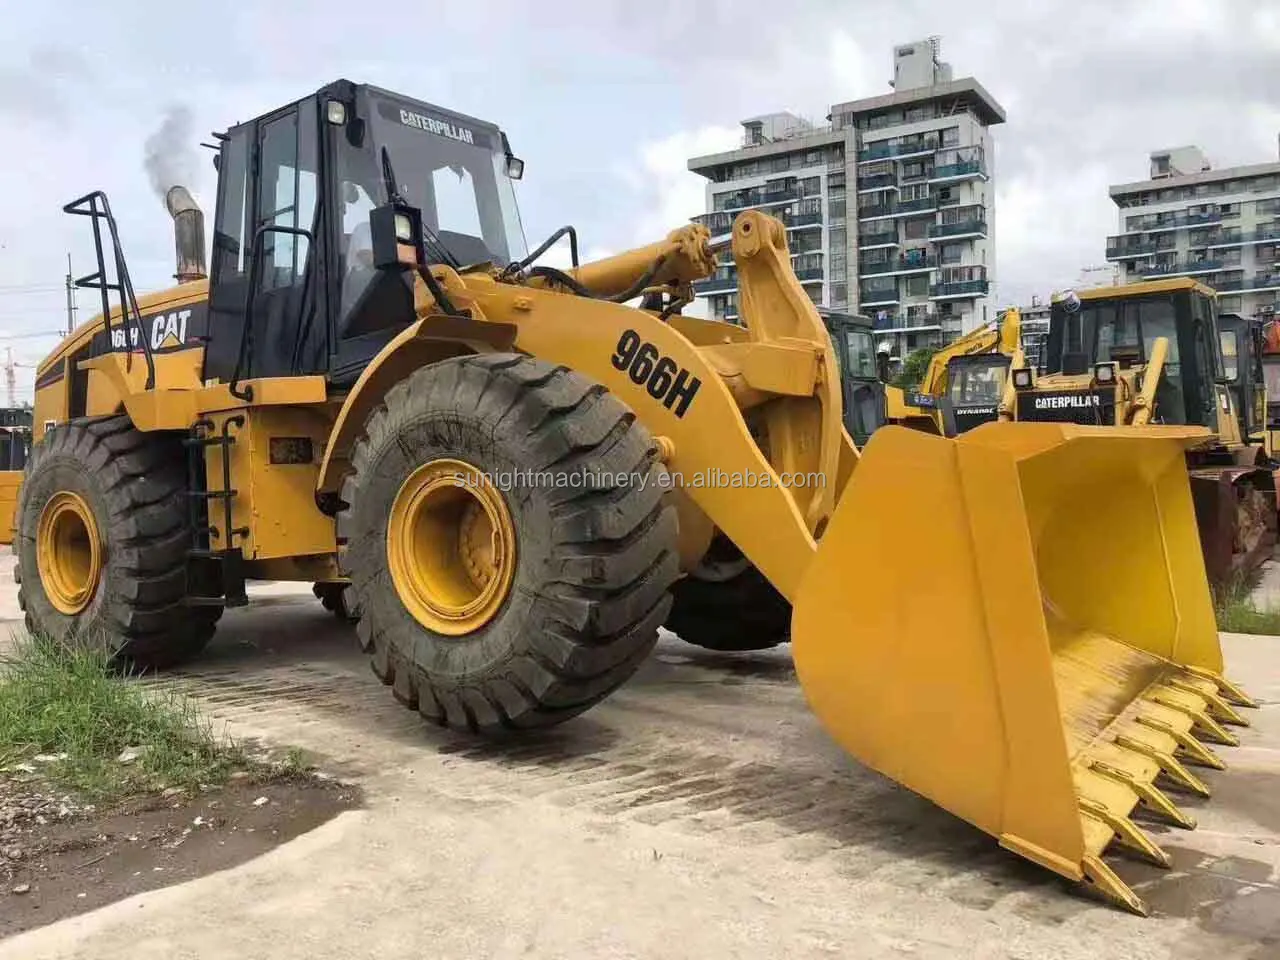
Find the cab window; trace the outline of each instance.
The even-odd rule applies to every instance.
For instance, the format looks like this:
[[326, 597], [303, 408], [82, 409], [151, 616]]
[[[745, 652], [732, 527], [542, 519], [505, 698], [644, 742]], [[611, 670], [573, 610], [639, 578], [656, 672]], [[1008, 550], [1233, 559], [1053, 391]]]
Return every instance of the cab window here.
[[1225, 375], [1230, 382], [1235, 383], [1239, 382], [1239, 357], [1237, 332], [1233, 330], [1222, 330], [1219, 334], [1219, 338]]

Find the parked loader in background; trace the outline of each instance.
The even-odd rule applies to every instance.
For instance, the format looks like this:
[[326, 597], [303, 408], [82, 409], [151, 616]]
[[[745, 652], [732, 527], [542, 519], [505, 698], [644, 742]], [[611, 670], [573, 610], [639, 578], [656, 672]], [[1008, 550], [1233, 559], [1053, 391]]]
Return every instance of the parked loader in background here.
[[890, 385], [886, 389], [886, 421], [953, 438], [981, 424], [1001, 419], [1002, 405], [1011, 402], [1012, 394], [1007, 391], [1007, 373], [1014, 354], [1020, 350], [1021, 316], [1017, 308], [1010, 308], [995, 320], [974, 330], [935, 352], [919, 385], [910, 391]]
[[1224, 588], [1237, 582], [1269, 558], [1277, 540], [1276, 484], [1263, 446], [1246, 443], [1226, 375], [1218, 330], [1215, 291], [1190, 278], [1174, 278], [1077, 292], [1053, 298], [1044, 375], [1024, 365], [1013, 369], [1018, 421], [1116, 425], [1178, 424], [1207, 427], [1211, 435], [1188, 451], [1186, 459], [1206, 568], [1211, 582]]
[[1231, 393], [1242, 441], [1246, 444], [1261, 448], [1269, 460], [1275, 461], [1275, 450], [1267, 427], [1268, 409], [1268, 396], [1264, 361], [1263, 322], [1256, 318], [1246, 318], [1230, 312], [1218, 315], [1217, 325], [1223, 358], [1225, 381]]
[[[1093, 429], [1064, 424], [989, 424], [953, 440], [891, 426], [876, 431], [860, 455], [841, 424], [841, 392], [831, 340], [790, 264], [783, 222], [752, 210], [735, 218], [731, 239], [743, 328], [680, 315], [696, 281], [713, 274], [716, 251], [705, 228], [690, 224], [647, 247], [576, 265], [577, 235], [566, 226], [525, 256], [511, 182], [523, 169], [497, 126], [375, 88], [343, 81], [219, 135], [219, 185], [211, 275], [135, 301], [110, 209], [100, 192], [67, 206], [99, 227], [97, 284], [104, 313], [72, 333], [37, 369], [36, 440], [20, 492], [17, 547], [20, 596], [30, 628], [149, 667], [191, 658], [209, 640], [223, 606], [246, 603], [246, 578], [349, 584], [360, 643], [397, 700], [436, 724], [483, 733], [556, 724], [587, 710], [628, 679], [692, 597], [719, 597], [719, 624], [688, 616], [683, 639], [714, 646], [730, 624], [760, 630], [759, 595], [740, 590], [748, 576], [784, 605], [800, 682], [821, 723], [858, 758], [995, 836], [1006, 847], [1139, 912], [1143, 903], [1101, 857], [1115, 837], [1164, 866], [1169, 859], [1129, 816], [1136, 803], [1185, 827], [1191, 824], [1154, 780], [1208, 792], [1183, 763], [1219, 764], [1200, 739], [1228, 742], [1246, 696], [1225, 678], [1182, 456], [1208, 436], [1204, 428]], [[198, 207], [171, 189], [181, 261], [199, 267]], [[537, 257], [568, 233], [575, 267], [538, 266]], [[919, 577], [919, 544], [927, 539], [936, 576]], [[644, 291], [649, 310], [625, 305]]]
[[1268, 439], [1268, 450], [1273, 452], [1280, 449], [1280, 321], [1273, 317], [1261, 321], [1261, 338], [1260, 347], [1264, 381], [1267, 395], [1266, 428], [1266, 435]]
[[32, 441], [32, 410], [26, 407], [0, 408], [0, 543], [9, 544], [13, 542], [13, 527], [18, 493]]

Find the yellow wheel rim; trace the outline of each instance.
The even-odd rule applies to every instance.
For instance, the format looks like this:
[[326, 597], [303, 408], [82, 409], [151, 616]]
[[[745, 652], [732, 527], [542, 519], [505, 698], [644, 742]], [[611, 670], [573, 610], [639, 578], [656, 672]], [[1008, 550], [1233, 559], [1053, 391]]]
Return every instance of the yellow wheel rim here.
[[37, 555], [38, 571], [48, 599], [59, 612], [68, 615], [78, 614], [87, 606], [96, 591], [102, 572], [103, 548], [96, 522], [89, 504], [78, 494], [63, 490], [52, 497], [41, 512], [37, 527]]
[[514, 526], [504, 498], [480, 470], [460, 460], [440, 459], [420, 466], [404, 481], [393, 503], [387, 529], [387, 558], [392, 580], [401, 602], [422, 626], [441, 635], [458, 636], [473, 632], [490, 622], [505, 600], [514, 578], [516, 554]]

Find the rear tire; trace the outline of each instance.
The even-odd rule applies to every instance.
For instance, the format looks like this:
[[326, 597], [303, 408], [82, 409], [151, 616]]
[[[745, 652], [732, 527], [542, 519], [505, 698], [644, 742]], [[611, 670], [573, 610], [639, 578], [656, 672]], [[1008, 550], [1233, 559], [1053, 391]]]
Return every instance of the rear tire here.
[[[400, 701], [438, 725], [480, 732], [553, 725], [583, 712], [626, 681], [650, 654], [671, 603], [668, 589], [678, 574], [675, 511], [663, 501], [657, 445], [631, 413], [602, 387], [571, 371], [520, 355], [502, 354], [450, 359], [419, 370], [394, 387], [368, 419], [351, 457], [353, 471], [343, 483], [337, 538], [362, 645], [372, 656], [372, 668]], [[492, 549], [510, 565], [510, 584], [487, 620], [446, 635], [424, 625], [421, 602], [397, 588], [388, 546], [408, 528], [392, 518], [402, 493], [427, 464], [457, 460], [491, 478], [506, 473], [513, 483], [496, 490], [510, 527], [494, 527], [515, 543]], [[586, 474], [596, 481], [590, 488], [569, 478]], [[449, 536], [423, 541], [448, 544]]]
[[756, 568], [746, 561], [732, 544], [721, 535], [715, 541], [700, 570], [690, 571], [672, 588], [673, 604], [665, 626], [688, 644], [719, 652], [748, 652], [769, 649], [789, 641], [791, 605]]
[[[53, 427], [32, 450], [19, 497], [15, 547], [18, 557], [19, 600], [29, 632], [42, 634], [62, 644], [100, 649], [120, 664], [139, 669], [162, 669], [197, 656], [213, 635], [221, 608], [188, 606], [187, 560], [192, 541], [183, 448], [172, 436], [137, 432], [126, 416], [74, 422]], [[101, 544], [96, 575], [85, 578], [86, 601], [76, 612], [61, 611], [50, 597], [62, 595], [58, 586], [44, 583], [41, 574], [38, 537], [45, 508], [58, 497], [74, 499], [85, 506]]]

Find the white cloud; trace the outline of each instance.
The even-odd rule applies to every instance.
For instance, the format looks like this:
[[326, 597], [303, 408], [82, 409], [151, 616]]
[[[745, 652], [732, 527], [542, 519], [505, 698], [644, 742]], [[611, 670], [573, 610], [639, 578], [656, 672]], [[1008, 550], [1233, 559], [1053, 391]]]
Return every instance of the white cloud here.
[[691, 217], [704, 212], [706, 179], [688, 170], [688, 160], [693, 157], [730, 150], [740, 146], [742, 141], [742, 128], [711, 125], [688, 131], [681, 131], [656, 141], [641, 144], [636, 161], [618, 171], [639, 201], [639, 215], [633, 234], [633, 243], [646, 244], [662, 238], [672, 230], [687, 223]]

